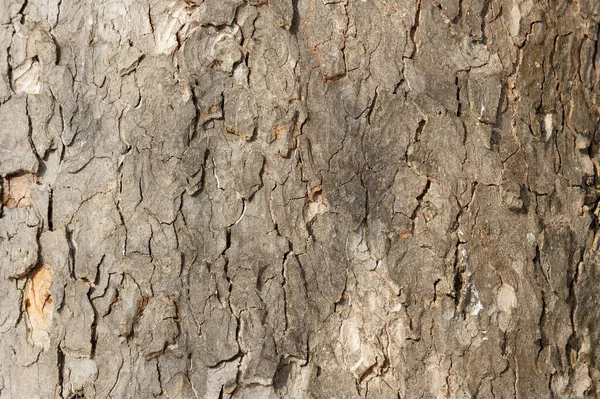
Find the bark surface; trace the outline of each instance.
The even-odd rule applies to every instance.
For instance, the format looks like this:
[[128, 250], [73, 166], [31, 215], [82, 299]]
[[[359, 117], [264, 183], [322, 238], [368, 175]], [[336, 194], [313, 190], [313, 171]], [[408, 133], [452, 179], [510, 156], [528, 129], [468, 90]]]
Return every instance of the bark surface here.
[[600, 251], [598, 184], [600, 89], [599, 1], [505, 0], [0, 0], [0, 398], [402, 398], [596, 398], [600, 393]]

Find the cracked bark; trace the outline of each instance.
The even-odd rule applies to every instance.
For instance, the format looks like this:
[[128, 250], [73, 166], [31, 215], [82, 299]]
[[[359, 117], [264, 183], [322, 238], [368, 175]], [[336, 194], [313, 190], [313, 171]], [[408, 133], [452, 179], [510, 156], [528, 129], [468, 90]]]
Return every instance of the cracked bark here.
[[78, 2], [6, 0], [0, 2], [0, 291], [0, 397], [5, 398], [462, 398], [594, 398], [600, 396], [600, 319], [597, 312], [600, 271], [599, 184], [600, 58], [600, 4], [596, 1], [560, 2], [484, 0], [227, 0]]

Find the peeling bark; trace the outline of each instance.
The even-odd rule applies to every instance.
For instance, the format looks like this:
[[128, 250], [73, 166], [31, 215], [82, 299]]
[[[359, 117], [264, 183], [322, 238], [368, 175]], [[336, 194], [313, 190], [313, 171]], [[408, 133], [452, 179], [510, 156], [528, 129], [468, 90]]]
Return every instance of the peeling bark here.
[[600, 393], [600, 321], [597, 310], [600, 269], [598, 192], [600, 97], [600, 2], [544, 2], [532, 0], [269, 0], [112, 1], [8, 0], [0, 2], [0, 296], [0, 397], [5, 398], [469, 398], [596, 398]]

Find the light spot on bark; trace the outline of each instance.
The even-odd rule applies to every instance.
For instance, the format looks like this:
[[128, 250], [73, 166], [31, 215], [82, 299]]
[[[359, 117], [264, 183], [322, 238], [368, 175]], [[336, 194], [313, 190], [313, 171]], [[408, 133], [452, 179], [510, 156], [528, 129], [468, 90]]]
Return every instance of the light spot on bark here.
[[342, 341], [345, 347], [349, 350], [355, 352], [359, 350], [361, 346], [361, 341], [358, 327], [354, 319], [349, 319], [344, 322], [342, 329]]
[[528, 234], [527, 232], [526, 238], [528, 243], [533, 246], [534, 245], [536, 241], [536, 235], [530, 232]]
[[509, 16], [509, 28], [511, 36], [515, 37], [519, 35], [520, 30], [521, 18], [521, 13], [519, 7], [519, 2], [515, 1], [512, 6]]
[[51, 267], [47, 265], [38, 265], [30, 274], [27, 281], [25, 290], [24, 303], [27, 325], [27, 337], [29, 342], [34, 345], [40, 347], [44, 350], [48, 349], [50, 345], [50, 339], [49, 330], [51, 325], [53, 313], [53, 302], [51, 294], [51, 289], [53, 278], [53, 272]]
[[41, 74], [39, 63], [30, 59], [20, 66], [15, 69], [13, 77], [15, 81], [16, 93], [39, 94], [41, 89], [41, 84], [40, 80]]
[[553, 131], [553, 114], [546, 114], [544, 118], [544, 130], [545, 128], [546, 141], [548, 141], [552, 135]]
[[498, 308], [502, 311], [509, 313], [512, 309], [516, 307], [517, 299], [515, 291], [513, 287], [507, 284], [503, 284], [498, 290], [497, 297], [496, 301], [497, 301]]
[[177, 33], [185, 23], [186, 11], [185, 3], [181, 3], [164, 10], [162, 15], [158, 16], [155, 25], [154, 34], [156, 46], [156, 51], [160, 54], [172, 54], [177, 49], [179, 45], [177, 37]]
[[471, 298], [471, 304], [472, 306], [471, 315], [476, 316], [480, 313], [480, 311], [484, 309], [483, 305], [480, 299], [480, 297], [478, 291], [475, 286], [474, 284], [472, 287], [472, 292], [473, 294]]
[[[96, 363], [93, 359], [83, 358], [79, 358], [67, 356], [65, 360], [65, 378], [68, 383], [68, 389], [71, 393], [75, 393], [84, 391], [86, 386], [97, 379], [98, 375], [98, 369]], [[68, 397], [77, 397], [69, 395]]]
[[464, 269], [464, 272], [467, 277], [470, 277], [472, 273], [471, 272], [469, 269], [468, 260], [468, 255], [467, 251], [464, 247], [461, 251], [462, 260], [462, 264]]

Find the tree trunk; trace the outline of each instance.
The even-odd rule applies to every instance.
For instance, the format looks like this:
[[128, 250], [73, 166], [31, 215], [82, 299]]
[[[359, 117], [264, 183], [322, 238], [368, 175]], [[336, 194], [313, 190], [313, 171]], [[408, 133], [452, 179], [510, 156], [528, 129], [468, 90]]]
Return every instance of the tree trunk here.
[[0, 296], [0, 398], [9, 398], [445, 398], [596, 398], [600, 393], [600, 357], [598, 183], [600, 92], [600, 3], [596, 0], [139, 0], [1, 0], [0, 7]]

